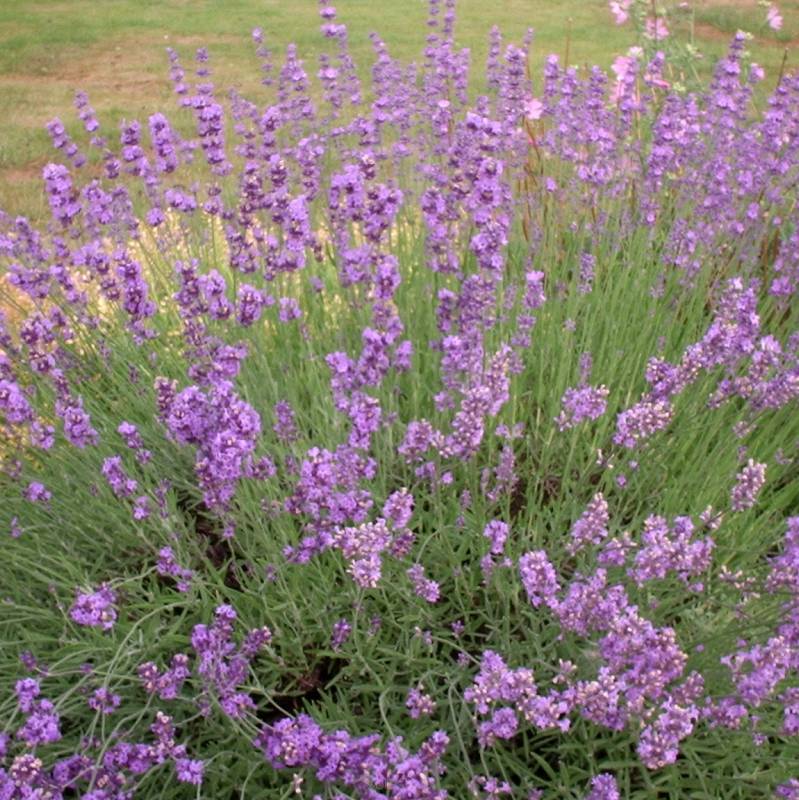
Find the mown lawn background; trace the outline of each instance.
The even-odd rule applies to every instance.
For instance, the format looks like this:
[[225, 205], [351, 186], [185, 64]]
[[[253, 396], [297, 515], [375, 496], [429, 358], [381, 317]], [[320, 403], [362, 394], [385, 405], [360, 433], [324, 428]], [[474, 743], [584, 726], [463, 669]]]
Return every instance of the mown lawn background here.
[[[239, 89], [258, 99], [260, 72], [250, 35], [253, 28], [262, 27], [279, 65], [286, 42], [295, 42], [310, 74], [315, 74], [318, 53], [330, 44], [320, 35], [317, 0], [127, 0], [6, 0], [0, 3], [0, 167], [0, 209], [41, 219], [48, 213], [41, 185], [41, 168], [54, 157], [44, 123], [58, 115], [80, 143], [83, 138], [71, 104], [76, 88], [87, 91], [106, 133], [115, 132], [123, 118], [146, 118], [157, 110], [171, 111], [175, 106], [167, 73], [166, 46], [182, 52], [187, 68], [196, 47], [209, 47], [214, 78], [221, 87]], [[536, 77], [545, 57], [553, 51], [576, 66], [596, 64], [606, 67], [634, 42], [631, 27], [615, 27], [605, 0], [458, 0], [457, 43], [472, 50], [474, 87], [479, 91], [491, 24], [498, 25], [507, 39], [519, 41], [528, 27], [535, 29], [531, 68]], [[765, 11], [753, 0], [703, 0], [695, 3], [695, 29], [678, 32], [684, 38], [692, 35], [706, 56], [707, 69], [725, 49], [732, 34], [740, 27], [757, 34], [751, 45], [752, 56], [768, 70], [763, 93], [772, 89], [787, 53], [787, 67], [799, 63], [799, 0], [781, 0], [779, 5], [786, 23], [778, 33], [764, 28]], [[338, 0], [340, 19], [348, 25], [353, 58], [365, 77], [373, 60], [368, 34], [376, 30], [395, 55], [407, 61], [419, 55], [426, 35], [427, 0]]]

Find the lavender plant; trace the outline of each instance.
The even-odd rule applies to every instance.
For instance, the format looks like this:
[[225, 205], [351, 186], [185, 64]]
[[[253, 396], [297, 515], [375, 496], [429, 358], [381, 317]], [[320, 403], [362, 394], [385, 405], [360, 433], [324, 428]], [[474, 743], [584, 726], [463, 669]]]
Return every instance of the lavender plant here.
[[506, 46], [494, 30], [483, 95], [473, 95], [468, 51], [456, 46], [454, 0], [431, 0], [428, 44], [418, 64], [401, 64], [376, 34], [371, 85], [361, 85], [336, 8], [320, 5], [321, 33], [330, 42], [313, 81], [293, 44], [279, 65], [264, 31], [253, 34], [264, 94], [251, 99], [213, 85], [210, 54], [201, 48], [191, 69], [175, 50], [168, 59], [179, 110], [124, 123], [118, 137], [102, 128], [83, 93], [75, 101], [87, 137], [73, 142], [58, 119], [47, 126], [62, 158], [42, 170], [53, 219], [40, 230], [23, 218], [0, 220], [4, 271], [0, 369], [3, 669], [0, 673], [0, 798], [308, 797], [333, 799], [799, 797], [799, 414], [799, 216], [799, 76], [785, 72], [760, 115], [750, 104], [762, 71], [741, 69], [745, 36], [737, 35], [702, 91], [675, 93], [664, 79], [665, 55], [632, 53], [618, 81], [548, 59], [540, 82], [526, 68], [531, 38]]

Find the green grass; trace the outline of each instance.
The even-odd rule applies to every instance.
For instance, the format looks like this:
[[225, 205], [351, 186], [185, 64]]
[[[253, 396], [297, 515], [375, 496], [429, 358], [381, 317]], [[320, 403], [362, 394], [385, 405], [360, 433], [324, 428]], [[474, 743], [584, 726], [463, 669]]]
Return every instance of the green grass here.
[[700, 4], [696, 11], [696, 22], [701, 25], [709, 26], [722, 34], [731, 35], [741, 28], [756, 34], [762, 47], [774, 47], [779, 48], [795, 46], [799, 31], [797, 23], [797, 12], [799, 12], [799, 3], [794, 0], [784, 0], [778, 3], [785, 22], [779, 31], [773, 31], [765, 24], [765, 10], [754, 3], [724, 3]]
[[[54, 155], [42, 126], [55, 115], [68, 124], [75, 120], [72, 99], [77, 88], [87, 91], [106, 132], [113, 136], [123, 118], [145, 118], [156, 111], [176, 108], [167, 76], [165, 46], [178, 48], [189, 67], [192, 51], [207, 44], [211, 52], [214, 77], [220, 86], [235, 87], [258, 98], [259, 72], [249, 32], [258, 25], [264, 29], [268, 42], [279, 52], [288, 41], [296, 42], [309, 72], [314, 73], [317, 56], [328, 44], [318, 32], [317, 0], [169, 0], [162, 2], [135, 0], [103, 0], [102, 13], [91, 0], [18, 0], [0, 5], [0, 107], [7, 110], [0, 120], [0, 210], [42, 217], [40, 170]], [[632, 43], [630, 28], [613, 26], [605, 0], [502, 0], [487, 7], [483, 0], [460, 0], [458, 4], [457, 40], [473, 51], [473, 76], [483, 72], [490, 24], [497, 24], [509, 40], [519, 40], [529, 26], [536, 30], [531, 67], [536, 77], [545, 56], [554, 51], [574, 65], [609, 64]], [[349, 26], [352, 55], [365, 76], [373, 59], [368, 33], [375, 30], [389, 43], [391, 53], [407, 61], [418, 57], [424, 44], [426, 9], [425, 0], [341, 0], [338, 4], [340, 18]], [[784, 31], [775, 38], [762, 30], [762, 8], [749, 11], [699, 4], [697, 42], [708, 55], [707, 66], [722, 53], [730, 35], [741, 23], [763, 35], [751, 46], [754, 55], [774, 77], [779, 72], [787, 39], [799, 30], [799, 2], [781, 2], [786, 22]]]

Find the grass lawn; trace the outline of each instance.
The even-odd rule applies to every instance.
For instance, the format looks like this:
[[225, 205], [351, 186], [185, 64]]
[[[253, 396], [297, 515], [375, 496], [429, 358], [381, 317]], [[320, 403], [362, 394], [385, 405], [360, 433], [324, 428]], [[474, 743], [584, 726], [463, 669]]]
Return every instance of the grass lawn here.
[[[14, 214], [23, 213], [39, 218], [47, 211], [41, 188], [41, 169], [54, 155], [43, 124], [59, 115], [80, 143], [83, 136], [71, 105], [76, 89], [87, 91], [106, 131], [115, 129], [124, 117], [145, 119], [156, 110], [170, 110], [175, 107], [167, 74], [166, 46], [177, 48], [187, 62], [198, 46], [210, 48], [215, 79], [220, 86], [237, 88], [258, 97], [259, 70], [249, 32], [260, 25], [270, 43], [296, 42], [310, 72], [315, 72], [316, 57], [328, 44], [318, 32], [317, 0], [166, 0], [162, 3], [138, 0], [103, 0], [101, 14], [93, 0], [13, 0], [0, 5], [0, 106], [5, 112], [0, 119], [0, 208]], [[575, 65], [598, 64], [606, 66], [632, 43], [630, 27], [614, 27], [605, 0], [495, 0], [488, 9], [483, 0], [458, 0], [457, 39], [473, 52], [473, 74], [481, 72], [486, 57], [489, 25], [498, 24], [508, 40], [519, 40], [529, 26], [536, 30], [532, 66], [535, 75], [547, 54], [555, 51]], [[791, 53], [799, 35], [799, 0], [783, 0], [780, 5], [786, 23], [778, 35], [763, 29], [764, 12], [754, 0], [702, 0], [696, 3], [695, 37], [709, 59], [722, 53], [733, 32], [740, 27], [759, 33], [752, 46], [752, 55], [776, 77], [787, 48], [789, 66], [796, 66], [798, 47]], [[393, 54], [411, 61], [424, 47], [426, 0], [339, 0], [340, 18], [348, 25], [353, 56], [362, 71], [373, 61], [368, 34], [375, 29], [387, 42]]]

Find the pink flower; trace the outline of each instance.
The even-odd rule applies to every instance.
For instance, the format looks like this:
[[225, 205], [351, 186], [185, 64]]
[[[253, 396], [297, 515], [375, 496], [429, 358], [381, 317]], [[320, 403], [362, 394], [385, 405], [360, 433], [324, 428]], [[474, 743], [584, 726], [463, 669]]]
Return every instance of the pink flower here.
[[667, 38], [669, 35], [669, 31], [664, 18], [660, 17], [647, 17], [644, 34], [648, 39], [661, 40]]
[[532, 98], [525, 103], [525, 113], [528, 119], [534, 121], [540, 119], [543, 113], [544, 107], [543, 103], [537, 98]]
[[632, 0], [611, 0], [609, 3], [609, 7], [617, 25], [622, 25], [630, 18], [628, 13]]
[[758, 64], [753, 62], [750, 68], [749, 78], [750, 82], [755, 83], [761, 81], [765, 78], [765, 71], [762, 66]]
[[774, 30], [777, 31], [781, 29], [783, 23], [783, 19], [778, 8], [775, 4], [771, 4], [768, 9], [766, 21], [769, 27]]
[[667, 90], [671, 88], [671, 82], [664, 80], [661, 76], [653, 75], [649, 74], [651, 73], [646, 73], [644, 77], [649, 83], [651, 85], [657, 88], [663, 89]]
[[615, 75], [618, 81], [623, 81], [626, 76], [635, 62], [635, 58], [628, 56], [618, 56], [613, 62], [611, 68]]
[[637, 57], [640, 55], [639, 48], [631, 48], [627, 56], [618, 56], [614, 61], [611, 68], [616, 77], [616, 81], [611, 91], [610, 100], [613, 103], [617, 103], [624, 95], [626, 86], [625, 83], [627, 77], [632, 71], [637, 61]]

